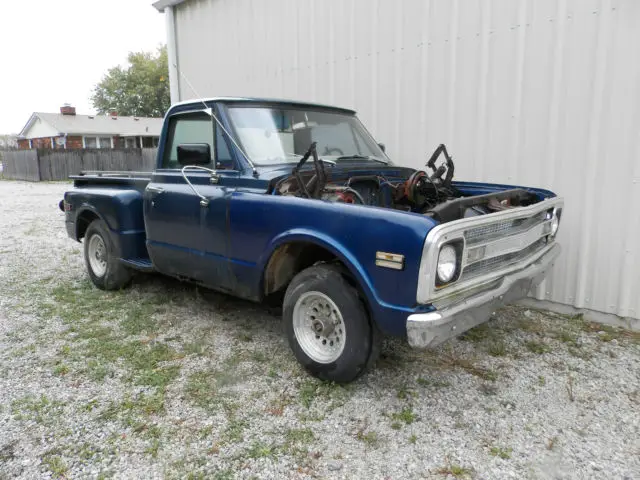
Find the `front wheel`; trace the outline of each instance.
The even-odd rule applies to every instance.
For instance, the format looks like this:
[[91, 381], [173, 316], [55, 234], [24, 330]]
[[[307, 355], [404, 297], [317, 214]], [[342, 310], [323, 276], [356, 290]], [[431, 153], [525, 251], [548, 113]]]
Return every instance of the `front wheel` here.
[[104, 290], [117, 290], [122, 288], [128, 284], [131, 278], [131, 272], [123, 265], [119, 261], [115, 245], [108, 228], [103, 220], [96, 219], [87, 228], [84, 240], [84, 253], [87, 270], [92, 283], [97, 287]]
[[371, 322], [356, 289], [348, 283], [337, 268], [329, 265], [318, 265], [306, 269], [298, 274], [291, 282], [286, 292], [283, 307], [283, 320], [289, 343], [298, 361], [313, 375], [323, 380], [345, 383], [355, 380], [367, 370], [375, 361], [379, 353], [380, 343], [380, 334]]

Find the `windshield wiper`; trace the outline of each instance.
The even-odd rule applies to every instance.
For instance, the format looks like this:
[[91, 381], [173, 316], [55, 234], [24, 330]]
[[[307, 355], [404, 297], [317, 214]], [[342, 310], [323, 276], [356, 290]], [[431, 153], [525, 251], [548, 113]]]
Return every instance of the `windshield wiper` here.
[[378, 158], [372, 156], [353, 154], [355, 155], [347, 155], [339, 156], [335, 159], [338, 161], [343, 160], [359, 160], [359, 159], [379, 162], [384, 164], [388, 164], [388, 162]]

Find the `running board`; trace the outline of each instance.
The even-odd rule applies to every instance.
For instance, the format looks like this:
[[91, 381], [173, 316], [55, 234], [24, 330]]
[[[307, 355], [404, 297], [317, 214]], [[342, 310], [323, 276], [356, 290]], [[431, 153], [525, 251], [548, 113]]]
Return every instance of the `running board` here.
[[119, 259], [121, 263], [130, 268], [140, 271], [147, 272], [151, 272], [156, 271], [151, 261], [148, 259], [136, 258], [138, 259]]

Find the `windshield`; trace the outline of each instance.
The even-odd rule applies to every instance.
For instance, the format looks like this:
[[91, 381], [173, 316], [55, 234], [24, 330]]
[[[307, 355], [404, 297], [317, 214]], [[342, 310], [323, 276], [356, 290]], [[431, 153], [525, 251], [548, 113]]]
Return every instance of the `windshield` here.
[[234, 106], [229, 108], [229, 115], [240, 144], [253, 163], [265, 165], [296, 162], [309, 148], [312, 142], [317, 142], [317, 151], [320, 158], [336, 161], [358, 160], [363, 161], [369, 160], [390, 163], [388, 158], [354, 115], [344, 113], [293, 107], [282, 108], [278, 107], [252, 107]]

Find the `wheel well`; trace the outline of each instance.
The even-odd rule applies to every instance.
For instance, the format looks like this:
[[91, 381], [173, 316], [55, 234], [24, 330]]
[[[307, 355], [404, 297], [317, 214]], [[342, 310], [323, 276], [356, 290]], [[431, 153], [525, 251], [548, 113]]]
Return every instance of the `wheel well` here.
[[264, 274], [264, 295], [267, 296], [280, 291], [284, 291], [295, 275], [301, 271], [319, 262], [334, 262], [339, 263], [339, 261], [333, 253], [323, 247], [307, 242], [292, 242], [280, 246], [273, 252], [267, 264]]
[[94, 220], [99, 219], [98, 215], [93, 212], [89, 210], [85, 210], [79, 214], [76, 220], [76, 236], [78, 241], [85, 236], [86, 231], [88, 227]]

